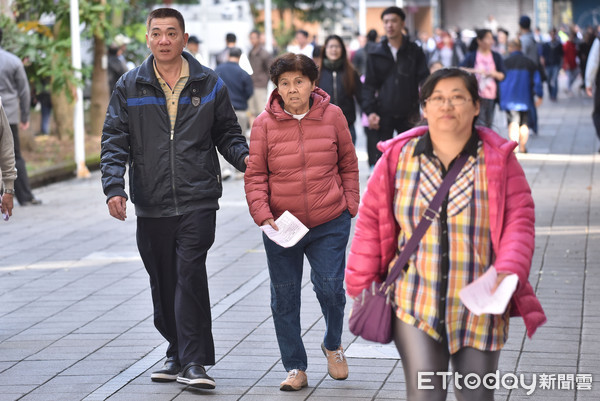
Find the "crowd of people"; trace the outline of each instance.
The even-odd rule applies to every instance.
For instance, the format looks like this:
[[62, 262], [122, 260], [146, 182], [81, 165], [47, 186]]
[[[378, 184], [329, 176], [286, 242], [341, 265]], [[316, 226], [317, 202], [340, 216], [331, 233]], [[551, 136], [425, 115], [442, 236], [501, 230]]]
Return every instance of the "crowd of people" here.
[[[279, 231], [277, 220], [287, 211], [308, 228], [308, 233], [293, 246], [282, 246], [266, 234], [262, 234], [271, 286], [271, 307], [277, 342], [286, 376], [278, 388], [283, 391], [297, 391], [307, 386], [308, 359], [301, 333], [300, 305], [304, 257], [310, 262], [310, 277], [326, 324], [321, 346], [331, 378], [344, 381], [349, 374], [342, 338], [346, 294], [355, 299], [374, 282], [381, 282], [424, 217], [432, 222], [390, 293], [394, 310], [393, 338], [402, 360], [408, 397], [412, 400], [444, 400], [448, 393], [440, 375], [428, 390], [417, 387], [418, 371], [455, 371], [460, 374], [475, 373], [482, 377], [497, 370], [500, 352], [508, 337], [510, 316], [522, 316], [529, 337], [547, 320], [528, 279], [534, 248], [534, 205], [527, 179], [514, 153], [525, 152], [530, 129], [537, 132], [536, 108], [543, 96], [542, 82], [547, 81], [551, 101], [558, 98], [556, 77], [561, 68], [569, 75], [569, 90], [585, 62], [584, 86], [590, 96], [600, 73], [600, 40], [579, 40], [575, 30], [564, 37], [555, 29], [545, 41], [535, 37], [529, 16], [519, 18], [520, 34], [512, 36], [489, 20], [468, 44], [457, 31], [436, 30], [434, 39], [421, 32], [415, 41], [408, 35], [404, 10], [393, 5], [380, 14], [384, 37], [371, 30], [360, 48], [350, 52], [341, 36], [329, 35], [321, 45], [310, 42], [308, 32], [300, 30], [288, 52], [277, 56], [265, 50], [259, 31], [249, 33], [252, 47], [246, 52], [236, 45], [236, 35], [228, 34], [213, 71], [197, 57], [200, 40], [186, 33], [183, 15], [171, 8], [157, 8], [148, 15], [146, 41], [151, 53], [142, 64], [130, 70], [123, 62], [124, 43], [116, 43], [111, 55], [115, 73], [109, 77], [112, 92], [102, 134], [101, 166], [102, 183], [109, 214], [120, 221], [127, 219], [127, 200], [133, 202], [137, 219], [136, 243], [151, 284], [155, 326], [168, 343], [164, 366], [151, 374], [152, 381], [178, 383], [210, 390], [217, 385], [205, 368], [215, 363], [206, 259], [215, 237], [216, 217], [228, 165], [242, 176], [249, 212], [257, 225]], [[1, 212], [11, 215], [13, 192], [18, 196], [19, 165], [16, 123], [27, 124], [28, 116], [13, 98], [5, 96], [0, 72], [0, 94], [17, 112], [0, 103], [0, 167], [4, 184]], [[517, 275], [519, 285], [503, 313], [476, 315], [461, 302], [458, 292], [493, 268], [498, 287], [508, 275]], [[370, 177], [361, 202], [355, 124], [360, 112], [366, 136]], [[455, 390], [461, 400], [494, 400], [493, 389], [463, 386]], [[460, 169], [438, 211], [428, 208], [452, 167]], [[507, 115], [510, 141], [493, 131], [496, 103]], [[347, 266], [346, 250], [350, 237], [351, 219], [358, 215]], [[594, 121], [599, 128], [600, 108], [596, 90]], [[125, 171], [129, 171], [129, 194], [126, 189]]]

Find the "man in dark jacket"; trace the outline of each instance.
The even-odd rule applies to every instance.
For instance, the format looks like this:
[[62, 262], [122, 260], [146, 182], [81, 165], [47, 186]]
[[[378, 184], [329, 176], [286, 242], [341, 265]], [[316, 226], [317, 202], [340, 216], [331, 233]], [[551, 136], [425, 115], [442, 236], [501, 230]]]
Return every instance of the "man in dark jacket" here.
[[556, 28], [551, 28], [550, 35], [551, 40], [542, 44], [542, 56], [540, 60], [541, 65], [545, 68], [547, 78], [547, 82], [550, 98], [553, 102], [557, 100], [558, 88], [558, 76], [563, 63], [563, 54], [564, 56], [563, 46], [560, 40]]
[[120, 220], [126, 219], [125, 169], [129, 167], [130, 196], [137, 215], [137, 244], [151, 283], [155, 326], [168, 342], [167, 359], [162, 369], [152, 373], [152, 381], [175, 381], [192, 386], [211, 389], [215, 387], [215, 381], [207, 375], [204, 366], [215, 364], [215, 353], [211, 327], [211, 316], [206, 267], [207, 252], [214, 241], [216, 212], [222, 191], [221, 178], [216, 149], [241, 172], [245, 170], [249, 152], [232, 107], [226, 87], [217, 75], [183, 50], [188, 39], [183, 18], [177, 10], [159, 7], [148, 16], [146, 42], [152, 54], [138, 67], [128, 72], [119, 80], [111, 97], [103, 129], [101, 157], [102, 182], [110, 215]]
[[425, 54], [419, 46], [409, 41], [408, 37], [403, 34], [405, 22], [405, 12], [400, 8], [393, 6], [384, 10], [381, 16], [387, 36], [368, 53], [365, 81], [363, 87], [363, 100], [362, 105], [363, 111], [367, 114], [371, 131], [367, 138], [367, 144], [369, 159], [369, 165], [373, 166], [381, 155], [375, 146], [378, 142], [392, 138], [395, 129], [399, 134], [411, 128], [419, 119], [419, 87], [429, 75], [429, 71]]

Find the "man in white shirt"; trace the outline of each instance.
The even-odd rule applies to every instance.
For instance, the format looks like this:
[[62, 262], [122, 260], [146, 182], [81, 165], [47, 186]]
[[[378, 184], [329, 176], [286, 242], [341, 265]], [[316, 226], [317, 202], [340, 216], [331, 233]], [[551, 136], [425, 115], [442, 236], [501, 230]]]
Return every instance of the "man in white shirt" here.
[[303, 30], [298, 30], [295, 35], [295, 40], [297, 44], [295, 45], [289, 45], [287, 49], [290, 53], [303, 54], [312, 59], [313, 55], [314, 48], [313, 44], [309, 42], [309, 35], [307, 31]]

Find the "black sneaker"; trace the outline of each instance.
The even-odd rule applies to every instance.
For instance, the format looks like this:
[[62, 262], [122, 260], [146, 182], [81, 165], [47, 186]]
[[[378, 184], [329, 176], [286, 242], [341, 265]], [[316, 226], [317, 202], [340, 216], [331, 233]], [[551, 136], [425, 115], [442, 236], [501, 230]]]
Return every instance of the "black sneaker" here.
[[177, 380], [177, 377], [181, 370], [181, 366], [178, 360], [174, 357], [169, 357], [165, 362], [162, 369], [151, 373], [151, 380], [157, 382], [171, 382]]
[[215, 381], [211, 377], [207, 375], [204, 366], [193, 362], [186, 365], [177, 378], [177, 382], [191, 386], [196, 388], [209, 389], [214, 389], [216, 385]]

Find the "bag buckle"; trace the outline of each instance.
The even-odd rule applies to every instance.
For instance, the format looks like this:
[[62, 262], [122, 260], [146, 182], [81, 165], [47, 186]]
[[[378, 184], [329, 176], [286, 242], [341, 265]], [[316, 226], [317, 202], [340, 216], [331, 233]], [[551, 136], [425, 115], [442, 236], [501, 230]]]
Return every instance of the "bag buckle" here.
[[432, 222], [436, 219], [440, 217], [439, 213], [433, 210], [428, 207], [424, 212], [422, 217]]

